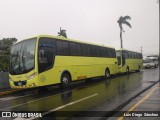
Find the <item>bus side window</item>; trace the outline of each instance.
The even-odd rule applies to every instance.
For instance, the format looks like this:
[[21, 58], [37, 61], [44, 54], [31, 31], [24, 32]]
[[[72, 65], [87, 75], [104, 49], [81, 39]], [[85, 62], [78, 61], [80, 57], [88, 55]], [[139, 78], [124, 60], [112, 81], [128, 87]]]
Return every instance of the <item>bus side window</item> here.
[[55, 43], [54, 39], [45, 38], [41, 38], [39, 39], [39, 43], [38, 58], [38, 72], [40, 73], [52, 68], [54, 64], [55, 50]]
[[39, 52], [39, 63], [47, 63], [47, 58], [46, 51], [44, 49], [40, 49]]
[[112, 58], [112, 52], [111, 48], [107, 48], [108, 56], [110, 58]]

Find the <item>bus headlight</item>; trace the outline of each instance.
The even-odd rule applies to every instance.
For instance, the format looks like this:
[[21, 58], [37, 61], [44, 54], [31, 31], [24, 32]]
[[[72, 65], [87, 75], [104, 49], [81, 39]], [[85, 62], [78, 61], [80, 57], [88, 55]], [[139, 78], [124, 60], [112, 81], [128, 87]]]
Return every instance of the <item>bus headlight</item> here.
[[9, 78], [9, 81], [13, 81], [13, 79], [11, 78]]
[[28, 80], [33, 79], [37, 74], [38, 73], [34, 73], [28, 77]]

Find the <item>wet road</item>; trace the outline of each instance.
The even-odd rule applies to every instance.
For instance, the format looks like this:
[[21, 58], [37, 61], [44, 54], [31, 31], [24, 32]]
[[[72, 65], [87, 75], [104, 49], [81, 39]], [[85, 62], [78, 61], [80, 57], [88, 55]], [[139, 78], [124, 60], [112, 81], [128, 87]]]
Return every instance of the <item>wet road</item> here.
[[[68, 90], [61, 90], [56, 86], [52, 87], [47, 91], [43, 91], [37, 92], [37, 90], [30, 90], [19, 92], [6, 96], [0, 97], [0, 111], [16, 111], [20, 112], [25, 111], [38, 111], [42, 112], [42, 116], [52, 118], [48, 116], [56, 116], [55, 119], [63, 119], [62, 117], [69, 117], [69, 119], [83, 119], [80, 117], [85, 116], [85, 119], [92, 119], [89, 117], [94, 117], [94, 119], [98, 119], [103, 116], [105, 116], [110, 111], [118, 110], [125, 106], [127, 102], [138, 95], [143, 91], [154, 84], [159, 80], [159, 69], [147, 69], [140, 72], [135, 72], [128, 75], [113, 76], [110, 80], [110, 84], [105, 80], [99, 80], [95, 79], [86, 83], [84, 81], [73, 83], [72, 87]], [[96, 114], [96, 111], [102, 111]], [[80, 110], [82, 112], [76, 112]], [[19, 119], [18, 117], [13, 119]], [[75, 117], [70, 118], [74, 115]]]

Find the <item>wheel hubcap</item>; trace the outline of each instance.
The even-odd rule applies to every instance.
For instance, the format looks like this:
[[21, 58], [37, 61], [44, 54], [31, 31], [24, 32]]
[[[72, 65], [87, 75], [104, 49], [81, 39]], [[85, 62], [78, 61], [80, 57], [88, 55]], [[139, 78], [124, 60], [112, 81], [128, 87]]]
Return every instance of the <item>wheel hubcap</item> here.
[[126, 71], [128, 74], [129, 70], [128, 67]]
[[110, 76], [107, 70], [106, 75], [107, 78]]
[[68, 78], [64, 77], [63, 80], [64, 83], [67, 84], [68, 84]]

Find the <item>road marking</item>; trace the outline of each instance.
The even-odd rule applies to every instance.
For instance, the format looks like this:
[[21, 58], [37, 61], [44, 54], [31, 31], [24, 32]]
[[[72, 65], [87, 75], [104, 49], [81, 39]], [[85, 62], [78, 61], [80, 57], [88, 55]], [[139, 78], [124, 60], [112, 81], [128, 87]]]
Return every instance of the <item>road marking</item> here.
[[[96, 96], [100, 94], [96, 93], [87, 97], [85, 97], [81, 99], [77, 100], [73, 102], [71, 102], [69, 103], [58, 107], [50, 110], [46, 112], [42, 113], [42, 116], [46, 115], [52, 112], [60, 110], [64, 108], [72, 105], [80, 102], [88, 99]], [[30, 118], [26, 118], [28, 119], [22, 118], [16, 118], [13, 120], [32, 120], [36, 119], [36, 117], [32, 117]]]
[[73, 102], [71, 102], [62, 106], [58, 107], [48, 111], [48, 112], [43, 113], [42, 116], [46, 115], [54, 111], [57, 111], [66, 107], [77, 103], [88, 99], [92, 97], [94, 97], [98, 95], [98, 93], [96, 93], [94, 94], [89, 96], [75, 101]]
[[[149, 93], [148, 93], [138, 102], [134, 105], [126, 112], [124, 113], [128, 113], [134, 110], [135, 109], [147, 99], [153, 94], [158, 87], [156, 86], [158, 85], [154, 86], [155, 87], [151, 89]], [[125, 117], [123, 114], [122, 116], [117, 119], [120, 120], [124, 120], [124, 116]]]
[[1, 109], [0, 110], [1, 111], [12, 108], [20, 106], [31, 103], [39, 101], [44, 99], [58, 95], [64, 94], [70, 92], [76, 91], [77, 89], [69, 91], [67, 91], [62, 93], [49, 96], [41, 98], [42, 99], [38, 99], [31, 101], [21, 104], [16, 105], [9, 107], [8, 107]]

